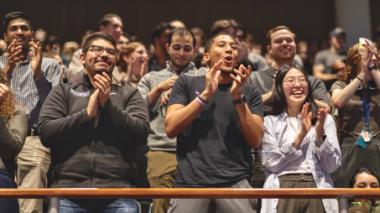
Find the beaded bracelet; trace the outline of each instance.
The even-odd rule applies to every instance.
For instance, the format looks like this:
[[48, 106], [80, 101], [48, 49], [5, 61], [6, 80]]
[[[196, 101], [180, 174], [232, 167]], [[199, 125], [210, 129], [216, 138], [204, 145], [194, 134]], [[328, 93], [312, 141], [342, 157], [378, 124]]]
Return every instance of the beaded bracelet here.
[[198, 94], [197, 97], [195, 99], [199, 104], [203, 106], [207, 105], [208, 102], [200, 97]]

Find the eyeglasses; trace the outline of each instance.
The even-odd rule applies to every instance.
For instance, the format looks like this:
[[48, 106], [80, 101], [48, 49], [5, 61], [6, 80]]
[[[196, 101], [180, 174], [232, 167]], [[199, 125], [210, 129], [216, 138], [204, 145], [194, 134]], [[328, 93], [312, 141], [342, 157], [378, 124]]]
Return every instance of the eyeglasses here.
[[297, 78], [290, 77], [286, 79], [283, 82], [287, 84], [288, 85], [292, 86], [296, 84], [297, 80], [298, 82], [298, 83], [302, 85], [306, 85], [307, 83], [307, 81], [305, 77], [301, 77]]
[[109, 55], [116, 56], [117, 54], [117, 50], [115, 49], [110, 48], [106, 48], [102, 46], [95, 45], [91, 45], [87, 50], [91, 51], [98, 55], [101, 55], [105, 50]]

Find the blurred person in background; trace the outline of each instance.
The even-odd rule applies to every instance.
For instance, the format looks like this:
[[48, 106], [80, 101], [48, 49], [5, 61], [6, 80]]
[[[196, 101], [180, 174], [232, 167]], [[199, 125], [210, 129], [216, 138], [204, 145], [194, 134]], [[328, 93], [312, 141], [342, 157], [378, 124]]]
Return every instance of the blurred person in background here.
[[345, 47], [346, 41], [346, 35], [345, 31], [341, 28], [334, 28], [329, 34], [329, 47], [326, 49], [320, 51], [316, 54], [313, 67], [313, 73], [314, 77], [323, 81], [328, 91], [330, 90], [331, 86], [337, 79], [339, 74], [345, 67], [344, 61], [346, 58], [346, 51]]
[[142, 77], [147, 73], [148, 69], [148, 64], [149, 58], [148, 53], [145, 47], [142, 43], [138, 42], [131, 42], [126, 45], [124, 50], [119, 53], [118, 68], [113, 71], [112, 76], [112, 82], [121, 86], [128, 85], [136, 87]]

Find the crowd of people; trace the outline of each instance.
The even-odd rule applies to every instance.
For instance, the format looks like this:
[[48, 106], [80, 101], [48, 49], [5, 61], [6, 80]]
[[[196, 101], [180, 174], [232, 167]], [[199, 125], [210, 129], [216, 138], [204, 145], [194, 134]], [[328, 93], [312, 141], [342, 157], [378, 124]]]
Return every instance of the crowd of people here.
[[[33, 29], [32, 21], [25, 13], [17, 11], [6, 14], [1, 21], [1, 28], [4, 38], [0, 53], [0, 188], [125, 188], [141, 186], [145, 176], [151, 188], [207, 188], [216, 187], [239, 188], [332, 188], [337, 187], [378, 188], [380, 173], [380, 89], [380, 55], [375, 41], [361, 37], [356, 44], [347, 48], [345, 42], [346, 34], [342, 28], [331, 30], [327, 48], [312, 53], [306, 42], [297, 40], [296, 32], [286, 26], [275, 26], [268, 31], [265, 56], [242, 25], [231, 19], [217, 20], [211, 28], [211, 38], [204, 42], [204, 32], [199, 28], [187, 29], [185, 24], [179, 20], [161, 23], [153, 30], [151, 45], [146, 46], [134, 36], [127, 35], [121, 16], [111, 13], [104, 15], [98, 23], [98, 30], [85, 32], [80, 45], [74, 41], [63, 42], [56, 36], [47, 35], [43, 29]], [[261, 212], [265, 213], [306, 212], [338, 213], [337, 199], [176, 199], [153, 199], [151, 211], [155, 213]], [[83, 199], [63, 198], [58, 204], [59, 211], [65, 213], [88, 212], [141, 212], [140, 203], [134, 199]], [[48, 209], [42, 199], [0, 199], [0, 212], [42, 213]], [[376, 211], [377, 201], [357, 199], [351, 202], [352, 210]]]

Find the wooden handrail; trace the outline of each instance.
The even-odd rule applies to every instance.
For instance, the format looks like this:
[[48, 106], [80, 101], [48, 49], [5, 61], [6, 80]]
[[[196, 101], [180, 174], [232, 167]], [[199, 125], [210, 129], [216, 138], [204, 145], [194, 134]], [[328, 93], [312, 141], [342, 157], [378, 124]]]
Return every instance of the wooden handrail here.
[[355, 198], [380, 198], [380, 189], [363, 189], [341, 188], [328, 189], [302, 188], [263, 189], [223, 188], [174, 188], [170, 189], [160, 188], [104, 188], [100, 189], [96, 188], [49, 188], [47, 189], [0, 189], [0, 197], [27, 198], [41, 198], [54, 197], [59, 198], [63, 197], [78, 198], [114, 198], [118, 197], [139, 198]]

